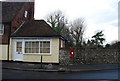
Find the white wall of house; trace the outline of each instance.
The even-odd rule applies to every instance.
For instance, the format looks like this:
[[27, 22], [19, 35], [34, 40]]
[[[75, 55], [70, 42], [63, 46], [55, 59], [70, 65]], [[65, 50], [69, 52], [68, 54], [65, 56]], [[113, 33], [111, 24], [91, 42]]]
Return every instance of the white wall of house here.
[[[32, 41], [37, 40], [37, 41], [40, 40], [50, 40], [51, 44], [50, 42], [50, 52], [51, 50], [50, 54], [28, 54], [23, 53], [23, 56], [22, 61], [25, 62], [41, 62], [41, 55], [43, 56], [43, 60], [42, 61], [46, 63], [59, 63], [59, 38], [41, 38], [37, 39], [28, 39]], [[27, 41], [25, 40], [27, 39], [14, 39], [16, 38], [9, 40], [11, 41], [10, 46], [10, 50], [9, 48], [10, 52], [10, 57], [9, 55], [10, 58], [8, 59], [16, 61], [18, 60], [15, 60], [15, 42], [18, 41], [22, 41], [24, 42], [22, 43], [26, 43], [23, 41]], [[23, 45], [23, 51], [25, 49]]]
[[13, 44], [14, 40], [10, 39], [9, 52], [9, 60], [13, 60], [14, 56], [13, 52], [14, 54], [14, 42]]

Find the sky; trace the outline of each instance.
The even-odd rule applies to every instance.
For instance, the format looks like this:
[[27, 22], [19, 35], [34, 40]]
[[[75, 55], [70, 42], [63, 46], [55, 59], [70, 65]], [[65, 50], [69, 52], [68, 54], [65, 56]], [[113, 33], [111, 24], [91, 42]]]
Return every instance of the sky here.
[[[85, 18], [86, 24], [87, 24], [86, 28], [85, 33], [84, 35], [86, 40], [91, 38], [97, 31], [102, 30], [105, 36], [104, 36], [106, 40], [104, 44], [113, 42], [117, 40], [118, 40], [118, 4], [119, 0], [35, 0], [35, 11], [34, 18], [37, 20], [45, 19], [46, 16], [51, 13], [58, 10], [61, 10], [64, 14], [67, 17], [68, 21], [72, 21], [77, 18]], [[29, 1], [31, 0], [27, 0]]]
[[35, 0], [35, 19], [37, 20], [41, 19], [45, 19], [45, 17], [49, 14], [54, 11], [61, 10], [68, 19], [70, 21], [72, 21], [77, 18], [85, 18], [85, 20], [87, 24], [87, 26], [85, 32], [85, 39], [89, 39], [94, 35], [96, 31], [101, 30], [103, 30], [103, 32], [105, 35], [104, 37], [106, 38], [106, 42], [104, 43], [110, 43], [114, 41], [118, 40], [118, 4], [119, 0]]

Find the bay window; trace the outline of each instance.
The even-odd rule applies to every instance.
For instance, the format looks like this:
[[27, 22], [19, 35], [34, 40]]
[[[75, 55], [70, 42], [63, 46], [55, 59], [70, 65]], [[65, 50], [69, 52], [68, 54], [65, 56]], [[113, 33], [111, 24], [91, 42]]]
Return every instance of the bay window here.
[[24, 53], [27, 54], [50, 54], [51, 52], [50, 53], [51, 46], [50, 45], [50, 41], [25, 41], [25, 46]]

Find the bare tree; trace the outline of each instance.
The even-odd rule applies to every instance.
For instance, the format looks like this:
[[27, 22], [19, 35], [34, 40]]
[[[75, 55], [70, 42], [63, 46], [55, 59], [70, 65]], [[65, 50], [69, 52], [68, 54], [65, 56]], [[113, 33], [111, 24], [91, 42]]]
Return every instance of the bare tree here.
[[68, 46], [69, 47], [73, 47], [74, 46], [73, 39], [70, 32], [70, 26], [68, 26], [70, 25], [66, 26], [62, 29], [61, 34], [65, 39], [66, 41], [66, 48]]
[[83, 37], [86, 25], [84, 18], [77, 18], [79, 19], [75, 19], [71, 25], [71, 31], [70, 29], [71, 35], [72, 36], [74, 40], [75, 46], [81, 46], [83, 41]]
[[71, 23], [71, 28], [66, 26], [67, 23], [68, 25], [67, 19], [63, 13], [62, 11], [58, 10], [59, 11], [54, 11], [54, 12], [49, 14], [46, 19], [47, 19], [47, 21], [55, 31], [62, 35], [67, 41], [70, 46], [72, 46], [77, 45], [75, 46], [80, 45], [81, 45], [83, 41], [83, 37], [85, 26], [85, 22], [83, 18], [79, 18], [73, 21], [73, 23]]
[[59, 10], [58, 11], [54, 11], [54, 12], [49, 14], [47, 17], [47, 22], [51, 25], [54, 30], [60, 34], [62, 30], [65, 26], [67, 22], [67, 20], [63, 14], [63, 12]]

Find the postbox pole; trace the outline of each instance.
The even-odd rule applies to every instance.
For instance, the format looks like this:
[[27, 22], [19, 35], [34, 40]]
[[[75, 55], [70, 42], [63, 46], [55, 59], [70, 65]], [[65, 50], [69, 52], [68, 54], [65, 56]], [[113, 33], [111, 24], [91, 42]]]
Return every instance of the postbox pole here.
[[41, 70], [42, 68], [42, 54], [41, 56]]

